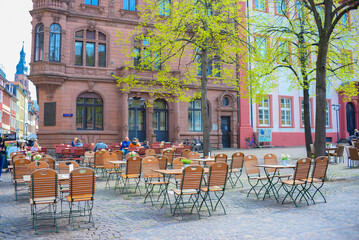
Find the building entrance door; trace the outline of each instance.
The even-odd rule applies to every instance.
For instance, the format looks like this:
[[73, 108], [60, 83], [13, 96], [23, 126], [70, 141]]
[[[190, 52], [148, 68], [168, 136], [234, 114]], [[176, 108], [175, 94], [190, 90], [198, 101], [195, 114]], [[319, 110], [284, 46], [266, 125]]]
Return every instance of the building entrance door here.
[[222, 116], [221, 119], [221, 124], [222, 138], [222, 142], [223, 148], [229, 148], [231, 143], [230, 142], [230, 131], [231, 133], [230, 124], [230, 117], [228, 116]]
[[146, 134], [145, 113], [145, 106], [144, 102], [146, 102], [142, 99], [129, 99], [129, 137], [131, 141], [134, 137], [135, 137], [139, 139], [141, 142], [145, 140], [146, 140]]
[[346, 108], [347, 127], [347, 130], [350, 136], [353, 135], [354, 135], [355, 123], [355, 114], [354, 107], [352, 103], [347, 103]]
[[156, 134], [156, 141], [159, 142], [163, 141], [168, 142], [169, 137], [168, 132], [168, 107], [166, 101], [159, 99], [154, 102], [154, 109], [152, 119], [153, 117], [153, 124], [154, 134]]

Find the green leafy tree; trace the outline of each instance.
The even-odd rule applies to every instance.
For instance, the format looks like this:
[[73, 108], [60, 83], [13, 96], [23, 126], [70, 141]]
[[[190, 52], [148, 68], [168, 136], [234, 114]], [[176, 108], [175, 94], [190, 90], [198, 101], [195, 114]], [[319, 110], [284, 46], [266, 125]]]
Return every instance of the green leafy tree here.
[[[159, 97], [172, 101], [189, 101], [200, 98], [202, 107], [204, 155], [207, 156], [210, 149], [210, 128], [207, 103], [207, 84], [213, 85], [220, 84], [228, 86], [232, 89], [238, 91], [241, 84], [242, 95], [249, 95], [245, 87], [249, 85], [244, 77], [238, 80], [236, 76], [236, 71], [245, 71], [247, 67], [247, 43], [244, 11], [240, 11], [240, 4], [235, 0], [183, 0], [179, 1], [145, 0], [144, 5], [139, 7], [140, 22], [127, 37], [119, 33], [118, 43], [124, 46], [123, 50], [129, 59], [135, 59], [135, 61], [126, 61], [126, 69], [132, 72], [125, 76], [118, 76], [118, 86], [124, 91], [135, 88], [149, 93], [153, 100]], [[142, 77], [142, 72], [152, 71], [152, 77], [146, 79]], [[235, 64], [242, 60], [241, 64]]]

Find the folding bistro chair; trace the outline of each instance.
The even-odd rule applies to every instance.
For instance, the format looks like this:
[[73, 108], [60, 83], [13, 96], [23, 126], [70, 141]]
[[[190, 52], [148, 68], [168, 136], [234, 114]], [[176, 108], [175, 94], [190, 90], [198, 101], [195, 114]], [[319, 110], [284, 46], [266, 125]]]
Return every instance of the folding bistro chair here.
[[163, 151], [163, 155], [167, 157], [168, 161], [167, 159], [167, 164], [172, 166], [173, 159], [174, 155], [174, 151], [171, 149], [166, 149]]
[[184, 149], [183, 151], [182, 149], [181, 156], [181, 157], [186, 158], [188, 158], [188, 154], [192, 151], [189, 149]]
[[[298, 206], [296, 201], [300, 195], [300, 201], [303, 197], [306, 201], [308, 206], [309, 204], [306, 197], [306, 186], [309, 173], [310, 170], [311, 160], [310, 158], [303, 158], [297, 161], [295, 171], [292, 179], [286, 180], [281, 181], [284, 190], [285, 190], [286, 194], [282, 202], [282, 205], [288, 196], [289, 196], [295, 205], [297, 208]], [[298, 194], [294, 197], [294, 195], [297, 190]], [[298, 189], [300, 185], [301, 189]]]
[[[58, 168], [58, 173], [61, 174], [70, 174], [70, 167], [71, 163], [73, 165], [73, 169], [75, 169], [79, 168], [79, 166], [77, 162], [73, 161], [63, 161], [59, 163]], [[59, 185], [60, 198], [61, 204], [61, 213], [62, 211], [62, 202], [65, 200], [64, 195], [69, 193], [69, 180], [61, 180], [58, 185]]]
[[[243, 185], [240, 179], [240, 178], [242, 174], [243, 164], [244, 154], [241, 152], [237, 152], [232, 155], [232, 160], [230, 165], [229, 174], [229, 181], [233, 189], [235, 187], [238, 182], [240, 182], [240, 183], [243, 188]], [[235, 178], [235, 180], [232, 179]]]
[[128, 193], [129, 193], [129, 189], [128, 187], [130, 179], [134, 179], [136, 185], [135, 190], [135, 194], [137, 189], [139, 190], [141, 196], [141, 192], [139, 186], [141, 174], [141, 157], [137, 156], [135, 156], [127, 159], [126, 164], [126, 171], [125, 173], [120, 175], [121, 176], [119, 179], [120, 181], [123, 185], [122, 190], [122, 194], [125, 190], [126, 188], [127, 192]]
[[30, 160], [22, 158], [18, 159], [13, 161], [13, 180], [15, 191], [15, 199], [17, 202], [18, 198], [18, 185], [20, 184], [24, 184], [23, 176], [26, 175], [28, 175], [28, 168], [27, 168], [30, 163]]
[[94, 155], [94, 171], [97, 172], [100, 170], [102, 174], [103, 177], [104, 175], [104, 170], [103, 155], [108, 151], [104, 150], [105, 151], [101, 150], [98, 150], [100, 151], [96, 151]]
[[354, 165], [353, 161], [359, 161], [359, 158], [358, 149], [353, 147], [350, 147], [349, 150], [350, 159], [349, 163], [349, 167], [352, 167]]
[[[162, 155], [157, 155], [156, 157], [159, 163], [160, 170], [161, 169], [167, 169], [168, 158], [166, 156]], [[172, 166], [173, 168], [173, 164], [172, 162]]]
[[48, 167], [54, 170], [56, 170], [56, 162], [53, 158], [49, 157], [44, 157], [39, 160], [45, 162], [50, 166]]
[[[173, 212], [174, 216], [178, 207], [179, 208], [183, 221], [183, 213], [181, 204], [184, 208], [186, 203], [191, 204], [191, 214], [194, 207], [196, 207], [197, 213], [200, 219], [199, 205], [197, 207], [200, 194], [200, 190], [203, 177], [203, 171], [204, 171], [203, 167], [195, 165], [187, 166], [183, 171], [182, 179], [181, 181], [180, 188], [172, 189], [175, 195], [175, 206]], [[185, 196], [190, 196], [190, 198], [185, 202], [183, 198]]]
[[149, 197], [151, 201], [152, 205], [154, 205], [153, 202], [152, 198], [154, 189], [155, 186], [159, 186], [159, 190], [158, 190], [160, 193], [157, 200], [158, 202], [158, 200], [162, 194], [163, 194], [166, 199], [166, 195], [164, 192], [167, 188], [168, 182], [161, 180], [163, 176], [162, 175], [161, 173], [154, 172], [154, 170], [156, 170], [160, 169], [158, 160], [154, 157], [153, 156], [149, 156], [142, 159], [142, 170], [143, 176], [145, 183], [146, 194], [145, 195], [144, 203], [146, 203], [147, 198]]
[[84, 162], [85, 148], [81, 147], [75, 147], [73, 155], [73, 160], [74, 160], [78, 163], [82, 165], [83, 165]]
[[199, 162], [193, 159], [198, 159], [200, 158], [200, 154], [197, 152], [190, 152], [188, 155], [188, 159], [192, 160], [191, 165], [199, 165]]
[[[314, 204], [315, 204], [315, 200], [314, 199], [315, 195], [319, 192], [319, 193], [322, 197], [325, 203], [327, 201], [326, 200], [324, 196], [320, 190], [324, 184], [325, 179], [329, 161], [327, 157], [322, 156], [315, 159], [313, 168], [312, 175], [310, 178], [306, 179], [302, 179], [302, 180], [307, 182], [309, 185], [307, 189], [306, 190], [307, 193], [310, 197]], [[312, 186], [315, 190], [313, 194], [310, 194], [309, 190]], [[317, 187], [316, 184], [320, 184]]]
[[[56, 215], [56, 208], [58, 192], [58, 176], [57, 172], [51, 169], [40, 169], [35, 171], [31, 175], [31, 194], [30, 201], [33, 226], [35, 229], [35, 233], [37, 233], [37, 224], [39, 220], [48, 220], [53, 218], [53, 223], [56, 228], [56, 233], [58, 230]], [[40, 207], [41, 205], [44, 206], [46, 207]], [[45, 211], [48, 210], [48, 212]]]
[[87, 167], [94, 167], [94, 156], [95, 152], [93, 151], [86, 151], [84, 157], [84, 162]]
[[[246, 155], [244, 158], [244, 167], [246, 171], [248, 182], [250, 184], [251, 188], [247, 194], [247, 198], [252, 190], [253, 190], [258, 200], [260, 192], [266, 187], [269, 182], [268, 181], [268, 177], [266, 176], [261, 176], [260, 169], [257, 167], [258, 163], [257, 157], [253, 155]], [[257, 192], [255, 188], [256, 188], [258, 184], [261, 184], [261, 189]]]
[[124, 173], [122, 172], [124, 171], [120, 170], [120, 166], [112, 163], [109, 163], [109, 161], [118, 161], [118, 155], [115, 153], [111, 152], [107, 152], [103, 155], [103, 159], [104, 167], [106, 181], [105, 188], [107, 188], [107, 185], [110, 189], [110, 185], [109, 182], [112, 176], [116, 176], [116, 180], [117, 179], [119, 174]]
[[28, 175], [31, 175], [34, 171], [38, 169], [49, 168], [49, 166], [46, 162], [40, 161], [35, 161], [37, 162], [32, 162], [28, 164], [27, 169], [28, 171]]
[[145, 156], [155, 156], [156, 154], [155, 150], [153, 149], [146, 149], [145, 152]]
[[[209, 176], [207, 181], [207, 185], [203, 187], [201, 187], [201, 192], [204, 192], [205, 195], [202, 197], [202, 201], [199, 208], [201, 209], [201, 208], [204, 202], [208, 211], [209, 215], [211, 215], [211, 213], [207, 203], [206, 202], [207, 198], [209, 199], [212, 211], [215, 211], [219, 203], [220, 203], [223, 209], [225, 215], [226, 213], [223, 203], [221, 201], [224, 195], [228, 174], [228, 164], [224, 162], [214, 162], [210, 167], [209, 172]], [[213, 193], [216, 198], [217, 202], [213, 208], [213, 202], [211, 197], [211, 193]]]
[[[125, 155], [125, 158], [126, 160], [131, 157], [131, 153], [132, 155], [133, 153], [129, 152]], [[135, 156], [140, 157], [140, 155], [136, 152], [135, 151], [134, 154]]]
[[[182, 169], [183, 167], [183, 162], [180, 160], [184, 158], [182, 157], [178, 157], [173, 160], [172, 167], [174, 169]], [[178, 175], [174, 175], [175, 183], [177, 189], [179, 185], [179, 182], [180, 184], [182, 178], [182, 174]]]
[[112, 152], [117, 154], [117, 160], [120, 161], [124, 160], [124, 152], [123, 154], [122, 150], [115, 150]]
[[[70, 173], [70, 178], [69, 195], [66, 197], [69, 204], [70, 211], [69, 216], [69, 223], [71, 219], [72, 221], [73, 229], [75, 229], [74, 217], [84, 217], [89, 216], [88, 222], [93, 224], [94, 227], [94, 222], [92, 213], [94, 197], [95, 193], [95, 183], [96, 179], [94, 170], [89, 168], [77, 168]], [[75, 203], [77, 203], [77, 206], [75, 210]], [[83, 203], [83, 205], [80, 204]]]
[[[267, 165], [282, 165], [278, 163], [277, 155], [269, 153], [271, 154], [266, 154], [264, 157], [264, 164]], [[267, 174], [271, 175], [278, 178], [279, 179], [286, 178], [288, 179], [293, 175], [289, 174], [281, 175], [279, 171], [275, 171], [277, 170], [274, 168], [267, 168], [266, 170]]]
[[[328, 153], [328, 156], [331, 157], [335, 157], [335, 161], [336, 163], [340, 162], [340, 158], [343, 158], [343, 163], [344, 161], [344, 147], [345, 149], [344, 145], [338, 145], [337, 148], [334, 153]], [[338, 159], [339, 157], [339, 161]]]

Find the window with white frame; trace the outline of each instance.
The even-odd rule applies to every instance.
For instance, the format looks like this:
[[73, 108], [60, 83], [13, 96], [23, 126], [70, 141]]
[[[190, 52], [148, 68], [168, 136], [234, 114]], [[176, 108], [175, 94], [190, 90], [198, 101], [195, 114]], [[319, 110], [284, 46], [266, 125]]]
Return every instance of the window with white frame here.
[[[304, 100], [302, 100], [301, 103], [301, 112], [302, 122], [302, 126], [304, 126]], [[311, 105], [309, 100], [309, 119], [311, 123]]]
[[328, 100], [326, 103], [326, 127], [330, 127], [330, 117], [329, 110], [330, 106]]
[[292, 125], [291, 120], [291, 99], [289, 98], [281, 98], [281, 125], [284, 126], [290, 126]]
[[263, 98], [258, 104], [258, 115], [259, 125], [262, 126], [269, 126], [270, 124], [270, 111], [269, 98]]

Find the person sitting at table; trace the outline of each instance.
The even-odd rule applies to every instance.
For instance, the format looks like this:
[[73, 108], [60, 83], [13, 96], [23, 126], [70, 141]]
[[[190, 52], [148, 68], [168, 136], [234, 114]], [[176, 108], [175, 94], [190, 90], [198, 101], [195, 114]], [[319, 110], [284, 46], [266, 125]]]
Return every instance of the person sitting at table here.
[[74, 146], [75, 148], [75, 146], [77, 142], [78, 138], [75, 137], [71, 144], [73, 148]]
[[77, 139], [76, 144], [75, 142], [75, 147], [83, 147], [83, 144], [80, 139]]
[[93, 150], [94, 151], [96, 151], [100, 149], [108, 149], [108, 147], [104, 142], [103, 144], [102, 140], [99, 140], [97, 144], [95, 146]]
[[128, 148], [130, 144], [130, 141], [128, 137], [125, 137], [125, 139], [121, 144], [120, 150], [122, 150], [125, 156], [128, 152]]
[[18, 151], [26, 151], [26, 147], [24, 142], [20, 142], [18, 145]]
[[148, 149], [150, 149], [149, 143], [146, 139], [146, 141], [144, 141], [142, 146], [141, 147]]
[[139, 143], [137, 138], [133, 138], [131, 144], [130, 142], [129, 147], [141, 147], [140, 143]]
[[37, 151], [41, 150], [41, 148], [37, 141], [38, 140], [35, 140], [32, 147], [31, 146], [31, 151]]

